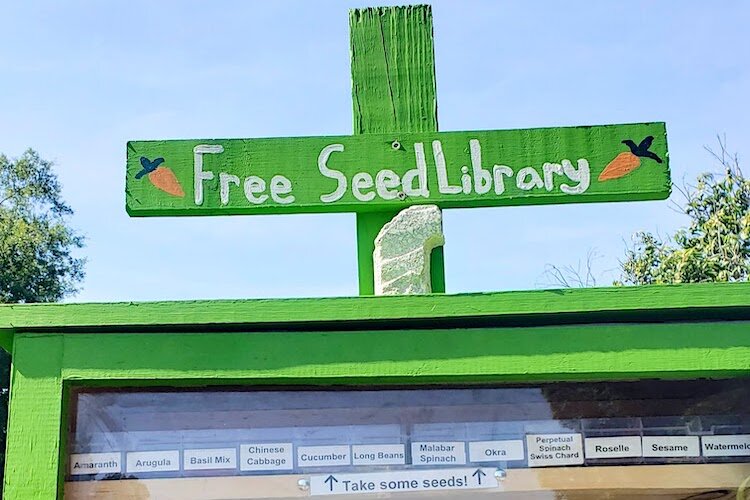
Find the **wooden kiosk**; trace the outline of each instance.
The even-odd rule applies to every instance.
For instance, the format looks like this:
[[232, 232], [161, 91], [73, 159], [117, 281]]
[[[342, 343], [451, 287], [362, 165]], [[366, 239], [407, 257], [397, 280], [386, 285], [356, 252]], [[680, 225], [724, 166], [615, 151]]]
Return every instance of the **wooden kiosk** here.
[[[0, 308], [2, 332], [13, 339], [14, 366], [5, 489], [5, 499], [153, 498], [208, 499], [287, 498], [309, 496], [297, 481], [320, 475], [402, 471], [404, 466], [326, 466], [288, 471], [244, 472], [237, 466], [228, 470], [187, 471], [181, 461], [179, 471], [127, 473], [126, 452], [231, 448], [232, 429], [276, 427], [273, 417], [282, 425], [331, 426], [342, 435], [273, 436], [251, 435], [234, 447], [254, 442], [316, 442], [351, 445], [350, 438], [368, 438], [370, 443], [411, 445], [401, 427], [423, 425], [424, 441], [522, 441], [523, 447], [535, 425], [547, 434], [562, 433], [561, 421], [583, 438], [628, 435], [644, 440], [648, 433], [691, 435], [694, 441], [727, 432], [748, 440], [747, 376], [750, 368], [750, 287], [740, 284], [520, 292], [475, 295], [121, 304], [38, 305]], [[730, 498], [750, 474], [746, 451], [734, 456], [634, 457], [584, 460], [584, 464], [527, 468], [528, 459], [469, 462], [448, 469], [501, 469], [507, 473], [499, 487], [484, 490], [427, 492], [427, 497], [466, 498], [471, 495], [505, 498], [549, 498], [550, 490], [567, 494], [567, 498], [686, 498], [711, 491], [715, 496], [693, 498]], [[292, 415], [270, 404], [255, 417], [252, 405], [181, 406], [181, 402], [158, 403], [159, 395], [196, 395], [213, 391], [236, 391], [252, 400], [253, 391], [340, 394], [345, 408], [327, 401]], [[78, 453], [118, 453], [116, 473], [70, 475], [71, 442], [77, 432], [92, 436], [108, 429], [115, 433], [125, 430], [139, 434], [131, 449], [114, 449], [121, 441], [76, 444]], [[415, 395], [421, 413], [392, 395], [392, 405], [369, 413], [378, 428], [396, 425], [391, 441], [341, 428], [369, 425], [367, 404], [378, 406], [377, 389], [411, 389], [428, 388], [434, 396]], [[141, 408], [125, 406], [79, 430], [83, 396], [115, 399], [130, 392], [147, 396]], [[452, 410], [445, 410], [443, 391], [460, 388], [498, 388], [526, 387], [522, 395], [479, 396]], [[492, 430], [455, 429], [461, 422], [499, 421], [514, 424], [495, 439]], [[184, 433], [202, 432], [194, 443], [168, 436], [159, 443], [147, 437], [180, 424]], [[408, 470], [440, 470], [444, 467], [411, 466]], [[205, 411], [216, 421], [200, 427]], [[211, 435], [230, 428], [229, 438]]]
[[203, 215], [356, 211], [362, 297], [352, 298], [0, 306], [0, 341], [14, 357], [4, 499], [150, 499], [213, 500], [339, 496], [343, 498], [746, 498], [750, 465], [750, 284], [718, 284], [441, 295], [443, 289], [439, 208], [525, 204], [660, 199], [670, 192], [664, 124], [473, 132], [437, 133], [431, 11], [427, 6], [356, 10], [351, 13], [355, 136], [347, 137], [132, 142], [128, 144], [127, 209], [134, 216]]

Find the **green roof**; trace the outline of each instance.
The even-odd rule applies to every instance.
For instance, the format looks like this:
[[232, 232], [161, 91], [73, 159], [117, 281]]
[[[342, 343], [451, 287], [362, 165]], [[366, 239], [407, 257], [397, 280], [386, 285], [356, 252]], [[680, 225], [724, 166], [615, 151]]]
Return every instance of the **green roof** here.
[[750, 319], [750, 283], [712, 283], [629, 287], [523, 291], [443, 295], [278, 299], [218, 300], [151, 302], [23, 304], [0, 305], [0, 334], [7, 336], [19, 332], [92, 331], [111, 331], [164, 329], [172, 331], [198, 329], [204, 331], [234, 329], [250, 330], [287, 329], [323, 328], [356, 329], [362, 326], [384, 328], [391, 324], [435, 327], [457, 325], [462, 327], [491, 324], [523, 326], [533, 324], [628, 321], [651, 321], [709, 319]]

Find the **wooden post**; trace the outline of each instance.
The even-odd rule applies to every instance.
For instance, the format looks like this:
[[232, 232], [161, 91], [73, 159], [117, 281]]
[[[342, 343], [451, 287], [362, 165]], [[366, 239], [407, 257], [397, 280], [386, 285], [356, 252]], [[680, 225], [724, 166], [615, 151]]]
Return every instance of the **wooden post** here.
[[[126, 206], [130, 216], [229, 215], [356, 212], [359, 288], [361, 295], [374, 294], [373, 242], [385, 224], [401, 211], [413, 205], [434, 205], [442, 209], [451, 208], [666, 199], [671, 189], [665, 124], [660, 122], [617, 125], [523, 129], [499, 131], [438, 132], [432, 18], [429, 5], [359, 9], [350, 12], [352, 82], [354, 135], [289, 138], [158, 140], [129, 142], [127, 149]], [[437, 247], [430, 256], [431, 292], [446, 291], [442, 247]]]
[[[350, 11], [351, 61], [354, 134], [393, 133], [393, 141], [400, 141], [398, 133], [417, 132], [434, 132], [438, 130], [433, 38], [432, 14], [430, 5], [357, 9]], [[374, 241], [381, 228], [397, 214], [398, 210], [357, 212], [357, 239], [359, 295], [370, 295], [374, 294], [373, 259]], [[439, 247], [433, 251], [431, 258], [432, 291], [440, 293], [445, 291], [443, 249]]]
[[29, 335], [16, 337], [14, 345], [12, 378], [3, 498], [7, 500], [24, 500], [28, 499], [49, 500], [61, 498], [64, 458], [62, 445], [63, 429], [63, 387], [61, 370], [63, 347], [63, 335]]

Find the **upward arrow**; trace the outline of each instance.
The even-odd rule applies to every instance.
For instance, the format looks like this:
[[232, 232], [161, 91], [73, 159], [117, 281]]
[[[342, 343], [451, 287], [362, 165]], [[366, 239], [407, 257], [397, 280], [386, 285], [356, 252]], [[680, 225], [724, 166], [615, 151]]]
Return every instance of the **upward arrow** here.
[[330, 491], [332, 492], [334, 488], [334, 482], [338, 484], [338, 480], [332, 475], [329, 475], [324, 481], [324, 482], [329, 484]]
[[481, 469], [477, 469], [472, 475], [472, 476], [477, 478], [478, 484], [481, 485], [482, 483], [482, 477], [486, 476], [486, 472], [485, 474]]

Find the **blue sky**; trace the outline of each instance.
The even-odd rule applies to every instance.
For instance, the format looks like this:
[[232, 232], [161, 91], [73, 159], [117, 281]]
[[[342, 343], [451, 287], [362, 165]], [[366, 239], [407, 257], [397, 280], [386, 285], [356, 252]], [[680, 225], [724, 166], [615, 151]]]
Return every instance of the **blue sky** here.
[[[17, 157], [29, 146], [56, 162], [65, 197], [77, 212], [71, 222], [87, 237], [87, 278], [75, 301], [354, 295], [357, 289], [354, 215], [327, 215], [129, 219], [124, 210], [125, 145], [128, 140], [150, 139], [351, 134], [348, 32], [348, 8], [373, 4], [347, 1], [70, 1], [6, 2], [0, 39], [0, 152]], [[745, 159], [750, 153], [750, 43], [747, 33], [750, 5], [747, 1], [507, 1], [435, 0], [434, 17], [440, 130], [494, 129], [655, 121], [666, 121], [674, 180], [688, 179], [716, 167], [702, 147], [715, 144], [715, 134], [726, 133], [730, 148]], [[601, 284], [610, 284], [629, 237], [641, 228], [667, 234], [685, 221], [664, 202], [452, 210], [445, 212], [447, 291], [452, 292], [527, 289], [543, 286], [545, 264], [576, 265], [592, 249], [602, 256], [594, 265]]]

